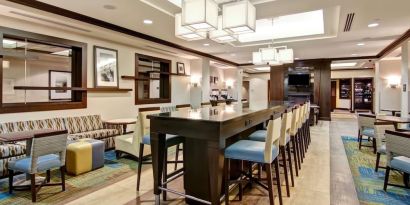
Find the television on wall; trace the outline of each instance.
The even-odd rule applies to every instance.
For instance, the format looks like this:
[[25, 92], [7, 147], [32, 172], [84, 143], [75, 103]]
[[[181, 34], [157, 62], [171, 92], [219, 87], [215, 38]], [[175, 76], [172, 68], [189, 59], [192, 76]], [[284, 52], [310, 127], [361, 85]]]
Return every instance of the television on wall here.
[[310, 84], [310, 74], [289, 74], [288, 79], [288, 85], [299, 86], [309, 86]]

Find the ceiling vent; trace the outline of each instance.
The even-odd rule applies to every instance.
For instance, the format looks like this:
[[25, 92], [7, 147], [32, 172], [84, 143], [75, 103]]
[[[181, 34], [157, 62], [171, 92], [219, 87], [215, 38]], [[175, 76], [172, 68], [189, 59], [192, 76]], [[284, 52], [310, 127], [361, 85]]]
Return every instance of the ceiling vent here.
[[344, 32], [349, 32], [351, 29], [352, 24], [354, 19], [355, 13], [349, 13], [347, 16], [344, 28]]
[[10, 11], [10, 13], [24, 17], [41, 21], [45, 22], [59, 26], [60, 26], [64, 27], [81, 31], [86, 32], [92, 32], [89, 30], [85, 29], [70, 25], [62, 23], [55, 21], [54, 21], [39, 17], [28, 14], [18, 12], [14, 11]]

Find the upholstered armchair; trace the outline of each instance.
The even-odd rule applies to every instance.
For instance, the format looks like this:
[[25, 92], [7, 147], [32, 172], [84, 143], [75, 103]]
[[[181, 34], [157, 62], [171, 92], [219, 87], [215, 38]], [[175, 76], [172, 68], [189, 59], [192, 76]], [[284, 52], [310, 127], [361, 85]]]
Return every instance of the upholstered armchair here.
[[[377, 148], [376, 147], [376, 141], [374, 137], [374, 124], [376, 121], [376, 116], [371, 114], [359, 114], [358, 117], [358, 127], [359, 131], [358, 134], [359, 148], [360, 150], [362, 146], [369, 147], [373, 147], [373, 151], [376, 155]], [[372, 144], [373, 145], [362, 145], [363, 137], [363, 136], [367, 136], [369, 143], [371, 140]]]
[[386, 155], [385, 133], [386, 130], [394, 130], [395, 128], [393, 123], [391, 122], [385, 122], [381, 121], [379, 122], [375, 122], [374, 125], [374, 136], [376, 144], [377, 152], [376, 159], [375, 172], [378, 172], [378, 169], [380, 168], [384, 168], [386, 167], [381, 167], [379, 166], [380, 160], [381, 155]]

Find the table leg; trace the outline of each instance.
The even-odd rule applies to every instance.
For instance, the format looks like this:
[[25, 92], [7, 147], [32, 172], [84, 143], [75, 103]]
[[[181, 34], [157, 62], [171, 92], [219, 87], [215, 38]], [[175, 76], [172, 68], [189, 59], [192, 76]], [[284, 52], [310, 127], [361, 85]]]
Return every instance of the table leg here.
[[127, 132], [127, 124], [123, 124], [123, 134], [126, 134]]
[[162, 184], [162, 175], [164, 162], [165, 146], [165, 134], [156, 133], [151, 131], [150, 136], [151, 146], [152, 160], [153, 174], [154, 182], [154, 186], [155, 204], [159, 204], [160, 202], [160, 198], [161, 190], [158, 188], [163, 185]]
[[209, 164], [208, 169], [209, 173], [210, 195], [210, 200], [212, 204], [213, 205], [220, 205], [221, 189], [224, 161], [223, 156], [219, 147], [219, 142], [215, 141], [210, 141], [209, 140], [207, 149], [208, 161]]

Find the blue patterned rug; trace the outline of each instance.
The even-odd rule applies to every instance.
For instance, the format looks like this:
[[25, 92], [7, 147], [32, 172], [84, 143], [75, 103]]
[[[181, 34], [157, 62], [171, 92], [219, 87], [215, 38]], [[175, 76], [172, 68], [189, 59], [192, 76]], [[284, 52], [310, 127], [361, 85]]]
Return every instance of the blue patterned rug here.
[[[357, 194], [361, 204], [376, 205], [384, 204], [393, 205], [410, 205], [410, 189], [388, 186], [387, 192], [383, 191], [383, 186], [385, 174], [385, 170], [380, 168], [378, 172], [374, 172], [376, 156], [373, 152], [372, 148], [364, 147], [360, 150], [358, 148], [357, 138], [354, 137], [342, 136], [344, 146], [354, 180]], [[389, 182], [391, 183], [403, 185], [402, 175], [396, 171], [392, 171], [390, 175]], [[380, 166], [384, 167], [386, 162], [385, 156], [381, 156]]]

